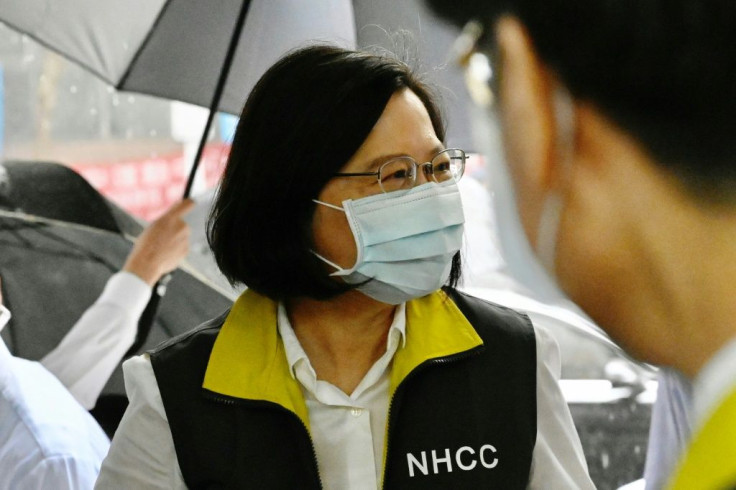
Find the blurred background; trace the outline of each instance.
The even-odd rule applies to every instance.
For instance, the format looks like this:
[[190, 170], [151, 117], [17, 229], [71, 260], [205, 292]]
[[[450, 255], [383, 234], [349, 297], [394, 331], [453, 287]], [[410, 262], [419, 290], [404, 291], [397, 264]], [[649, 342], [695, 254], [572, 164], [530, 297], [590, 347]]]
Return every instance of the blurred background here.
[[[650, 368], [625, 358], [583, 313], [550, 290], [542, 278], [535, 292], [528, 287], [534, 280], [534, 265], [522, 263], [514, 270], [500, 252], [500, 237], [513, 235], [498, 218], [509, 201], [499, 172], [503, 172], [502, 154], [494, 127], [469, 100], [462, 72], [453, 59], [452, 45], [460, 32], [434, 18], [421, 1], [352, 0], [357, 46], [373, 51], [389, 51], [410, 64], [436, 88], [448, 122], [447, 147], [460, 147], [473, 154], [462, 182], [470, 245], [466, 251], [466, 287], [479, 296], [528, 312], [534, 321], [550, 330], [562, 348], [562, 385], [581, 437], [592, 476], [599, 489], [615, 489], [642, 476], [651, 408], [657, 387]], [[182, 102], [128, 92], [120, 92], [77, 65], [40, 45], [28, 36], [0, 23], [0, 159], [5, 161], [56, 162], [78, 173], [103, 195], [140, 223], [155, 219], [174, 202], [180, 199], [208, 113], [207, 109]], [[239, 293], [220, 276], [208, 252], [204, 232], [210, 201], [225, 164], [238, 116], [218, 112], [206, 144], [192, 194], [199, 204], [189, 218], [194, 234], [188, 270], [231, 299]]]

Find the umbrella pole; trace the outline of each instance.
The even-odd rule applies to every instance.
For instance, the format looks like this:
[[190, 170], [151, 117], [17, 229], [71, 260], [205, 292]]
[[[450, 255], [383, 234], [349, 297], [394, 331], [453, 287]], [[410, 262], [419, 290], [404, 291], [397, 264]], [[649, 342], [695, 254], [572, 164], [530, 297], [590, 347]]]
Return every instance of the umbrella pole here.
[[[221, 70], [211, 104], [209, 113], [203, 133], [188, 178], [183, 197], [186, 198], [190, 196], [194, 180], [214, 117], [217, 111], [237, 47], [245, 20], [250, 4], [250, 0], [243, 0], [241, 7]], [[138, 322], [138, 332], [134, 344], [129, 350], [126, 357], [134, 354], [144, 344], [156, 316], [160, 301], [165, 293], [166, 287], [171, 278], [170, 273], [158, 281], [153, 289], [151, 297]]]
[[241, 8], [239, 13], [222, 67], [210, 107], [209, 113], [203, 133], [193, 163], [187, 182], [184, 193], [184, 199], [190, 196], [195, 176], [200, 163], [203, 152], [214, 117], [217, 112], [224, 88], [227, 81], [230, 70], [247, 14], [250, 4], [250, 0], [243, 0]]

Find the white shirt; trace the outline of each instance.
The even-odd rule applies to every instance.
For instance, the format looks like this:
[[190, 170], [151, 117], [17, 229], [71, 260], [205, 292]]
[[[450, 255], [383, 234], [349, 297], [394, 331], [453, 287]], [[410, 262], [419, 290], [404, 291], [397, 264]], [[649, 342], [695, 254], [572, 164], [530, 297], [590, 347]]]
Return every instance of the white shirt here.
[[714, 356], [710, 358], [697, 375], [693, 381], [693, 408], [692, 412], [693, 428], [693, 433], [697, 432], [710, 417], [720, 404], [736, 387], [736, 337], [720, 349]]
[[55, 349], [50, 352], [39, 362], [59, 379], [79, 402], [83, 406], [88, 410], [94, 408], [98, 397], [116, 367], [135, 340], [139, 319], [146, 306], [151, 294], [151, 289], [147, 283], [134, 274], [122, 271], [113, 275], [108, 281], [102, 293], [70, 330]]
[[[312, 436], [322, 480], [326, 489], [376, 489], [381, 480], [383, 443], [388, 407], [388, 367], [395, 351], [403, 341], [405, 317], [403, 308], [398, 308], [388, 337], [386, 354], [375, 363], [350, 397], [328, 382], [316, 380], [313, 369], [292, 331], [287, 318], [280, 306], [279, 325], [290, 365], [301, 386], [307, 402]], [[126, 388], [130, 403], [113, 440], [111, 451], [105, 460], [96, 488], [147, 488], [186, 489], [179, 467], [164, 408], [149, 358], [145, 355], [128, 360], [124, 365]], [[588, 473], [580, 442], [569, 411], [558, 384], [561, 366], [558, 347], [545, 329], [536, 326], [537, 376], [537, 439], [533, 454], [529, 488], [551, 490], [594, 489]], [[322, 434], [329, 435], [329, 439], [321, 439]]]
[[107, 437], [89, 413], [76, 402], [58, 380], [38, 363], [13, 357], [0, 337], [0, 490], [50, 489], [59, 490], [71, 489], [80, 490], [92, 488], [109, 445]]

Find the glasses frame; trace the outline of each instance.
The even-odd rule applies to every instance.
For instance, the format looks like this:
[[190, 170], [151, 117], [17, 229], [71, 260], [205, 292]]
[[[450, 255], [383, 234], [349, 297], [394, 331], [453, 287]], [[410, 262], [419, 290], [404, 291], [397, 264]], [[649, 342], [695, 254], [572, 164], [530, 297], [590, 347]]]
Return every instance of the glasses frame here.
[[442, 154], [451, 151], [457, 151], [461, 153], [462, 158], [461, 169], [458, 176], [455, 178], [455, 182], [460, 180], [464, 173], [466, 161], [468, 157], [464, 150], [457, 148], [448, 148], [439, 152], [428, 161], [423, 163], [419, 163], [410, 156], [404, 156], [390, 159], [381, 165], [377, 171], [373, 172], [339, 172], [332, 175], [336, 177], [355, 177], [376, 176], [379, 186], [383, 193], [395, 192], [397, 191], [386, 191], [381, 182], [381, 172], [387, 165], [399, 159], [410, 160], [413, 164], [414, 171], [412, 174], [412, 185], [404, 189], [397, 190], [408, 190], [416, 186], [418, 171], [421, 170], [426, 175], [432, 178], [433, 181], [439, 183], [434, 177], [434, 171], [432, 167], [433, 160]]

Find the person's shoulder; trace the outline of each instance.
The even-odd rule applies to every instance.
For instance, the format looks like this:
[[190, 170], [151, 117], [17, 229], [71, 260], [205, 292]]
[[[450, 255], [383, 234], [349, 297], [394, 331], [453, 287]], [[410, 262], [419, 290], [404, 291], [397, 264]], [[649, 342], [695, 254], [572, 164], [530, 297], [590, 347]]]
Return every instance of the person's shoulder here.
[[100, 463], [109, 448], [109, 441], [102, 430], [92, 417], [71, 395], [56, 378], [38, 363], [14, 358], [12, 386], [7, 387], [0, 402], [6, 406], [0, 425], [12, 435], [2, 443], [2, 454], [10, 455], [10, 459], [3, 457], [3, 467], [11, 461], [14, 455], [24, 455], [15, 462], [29, 471], [46, 461], [72, 461]]
[[455, 289], [447, 288], [446, 292], [481, 336], [490, 332], [497, 334], [503, 332], [516, 336], [533, 337], [535, 329], [529, 317], [524, 313], [509, 307]]
[[190, 348], [194, 345], [203, 344], [209, 344], [210, 348], [226, 319], [229, 313], [229, 309], [220, 315], [203, 323], [196, 327], [190, 330], [161, 343], [149, 352], [151, 357], [157, 357], [163, 353], [170, 354], [176, 351], [185, 350]]

